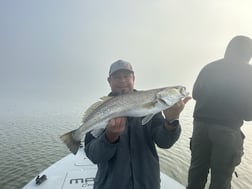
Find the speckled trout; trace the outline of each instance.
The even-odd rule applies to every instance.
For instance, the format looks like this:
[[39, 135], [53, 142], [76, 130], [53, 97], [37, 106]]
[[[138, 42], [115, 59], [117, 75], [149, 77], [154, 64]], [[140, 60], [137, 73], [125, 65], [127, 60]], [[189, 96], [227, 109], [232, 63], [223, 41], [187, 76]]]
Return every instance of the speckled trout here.
[[121, 117], [142, 117], [142, 125], [144, 125], [157, 113], [169, 108], [182, 99], [188, 95], [184, 86], [173, 86], [142, 91], [138, 91], [125, 94], [113, 97], [109, 96], [103, 97], [97, 102], [89, 107], [85, 113], [82, 122], [81, 126], [77, 129], [69, 132], [65, 134], [60, 137], [61, 139], [67, 146], [73, 154], [76, 154], [80, 145], [82, 139], [84, 139], [84, 134], [91, 130], [91, 134], [95, 137], [98, 137], [101, 132], [99, 131], [105, 128], [109, 121], [114, 118]]

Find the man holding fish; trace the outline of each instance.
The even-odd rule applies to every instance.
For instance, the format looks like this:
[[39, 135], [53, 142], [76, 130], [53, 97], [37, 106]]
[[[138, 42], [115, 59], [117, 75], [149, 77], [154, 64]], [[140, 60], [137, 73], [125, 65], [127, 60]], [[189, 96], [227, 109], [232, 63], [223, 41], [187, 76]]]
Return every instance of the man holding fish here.
[[[181, 127], [179, 121], [179, 116], [185, 105], [190, 98], [185, 91], [185, 88], [180, 86], [147, 91], [142, 93], [134, 89], [135, 76], [131, 64], [123, 60], [119, 60], [111, 64], [109, 73], [108, 82], [111, 88], [111, 92], [109, 95], [116, 103], [117, 107], [114, 105], [108, 105], [109, 107], [103, 110], [101, 114], [105, 114], [113, 108], [117, 108], [119, 113], [107, 121], [107, 126], [103, 129], [93, 129], [86, 133], [85, 138], [85, 151], [88, 158], [94, 163], [98, 165], [98, 169], [95, 180], [94, 189], [160, 189], [160, 168], [158, 155], [156, 149], [156, 145], [162, 148], [170, 148], [179, 138], [181, 131]], [[145, 101], [145, 97], [151, 100], [142, 105], [141, 109], [136, 105], [142, 101]], [[127, 101], [133, 103], [130, 107], [127, 103]], [[148, 112], [143, 114], [142, 109]], [[104, 105], [97, 106], [102, 109]], [[122, 112], [120, 108], [126, 108]], [[84, 120], [83, 124], [89, 122]], [[120, 100], [116, 101], [120, 96]]]

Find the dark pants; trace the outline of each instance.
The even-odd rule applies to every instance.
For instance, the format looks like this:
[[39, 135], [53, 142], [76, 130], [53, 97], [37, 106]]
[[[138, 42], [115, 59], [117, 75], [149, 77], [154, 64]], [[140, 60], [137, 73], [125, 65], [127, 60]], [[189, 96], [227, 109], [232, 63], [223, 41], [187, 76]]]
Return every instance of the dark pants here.
[[209, 171], [211, 172], [211, 176], [210, 189], [230, 189], [231, 185], [232, 175], [236, 166], [240, 164], [243, 153], [243, 142], [244, 136], [240, 129], [231, 129], [227, 127], [215, 124], [204, 123], [204, 122], [194, 120], [193, 136], [191, 140], [191, 164], [189, 170], [188, 180], [188, 184], [187, 189], [204, 189]]

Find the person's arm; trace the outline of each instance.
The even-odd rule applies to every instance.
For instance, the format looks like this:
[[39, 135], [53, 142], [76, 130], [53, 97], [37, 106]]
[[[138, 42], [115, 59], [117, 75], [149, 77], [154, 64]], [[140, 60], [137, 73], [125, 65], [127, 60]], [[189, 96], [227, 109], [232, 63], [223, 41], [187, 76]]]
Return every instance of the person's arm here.
[[93, 137], [91, 133], [89, 132], [88, 132], [85, 137], [85, 147], [84, 149], [87, 156], [92, 162], [96, 164], [101, 163], [101, 162], [110, 160], [114, 155], [116, 151], [117, 145], [116, 143], [111, 143], [106, 139], [105, 132], [104, 132], [98, 137], [97, 138]]
[[200, 94], [198, 94], [200, 90], [200, 86], [199, 82], [200, 78], [200, 74], [199, 74], [195, 82], [194, 83], [193, 87], [192, 94], [193, 99], [197, 100], [199, 95]]
[[85, 141], [85, 151], [88, 158], [94, 163], [98, 163], [109, 160], [113, 157], [116, 152], [117, 148], [117, 143], [119, 142], [120, 136], [123, 132], [126, 124], [127, 118], [123, 117], [121, 117], [110, 120], [105, 130], [100, 136], [96, 138], [92, 136], [90, 132], [86, 134]]
[[[244, 101], [245, 99], [244, 106], [244, 120], [247, 121], [252, 121], [252, 99], [251, 101], [252, 95], [252, 87], [248, 86], [247, 90], [246, 88], [246, 93], [245, 91], [241, 91], [245, 93], [245, 95], [246, 95]], [[252, 83], [252, 78], [251, 81]]]
[[179, 116], [185, 105], [185, 104], [192, 98], [188, 96], [183, 99], [170, 108], [164, 111], [163, 111], [165, 118], [165, 120], [163, 117], [161, 113], [156, 116], [155, 117], [152, 122], [154, 138], [155, 142], [159, 147], [164, 148], [168, 148], [172, 146], [178, 139], [181, 133], [181, 126], [179, 122]]
[[252, 121], [252, 104], [249, 105], [251, 106], [246, 108], [248, 109], [245, 111], [247, 111], [245, 117], [244, 115], [244, 120], [247, 121]]
[[209, 80], [210, 80], [212, 76], [213, 78], [213, 75], [209, 75], [207, 72], [208, 68], [210, 64], [206, 65], [206, 66], [202, 68], [197, 77], [195, 81], [193, 86], [192, 95], [193, 99], [197, 100], [202, 94], [203, 92], [204, 94], [204, 90], [203, 88], [205, 84], [202, 84]]

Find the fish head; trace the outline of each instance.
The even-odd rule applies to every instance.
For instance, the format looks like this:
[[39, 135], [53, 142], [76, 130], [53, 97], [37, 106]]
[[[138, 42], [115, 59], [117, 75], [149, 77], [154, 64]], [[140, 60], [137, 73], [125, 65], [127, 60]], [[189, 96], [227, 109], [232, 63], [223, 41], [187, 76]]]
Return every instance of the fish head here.
[[189, 92], [186, 91], [186, 87], [182, 86], [175, 86], [174, 88], [179, 91], [180, 95], [182, 95], [182, 97], [185, 97], [189, 95]]
[[167, 106], [171, 106], [183, 98], [189, 95], [189, 94], [184, 86], [176, 86], [172, 87], [167, 87], [160, 90], [157, 94], [157, 98], [159, 102]]

